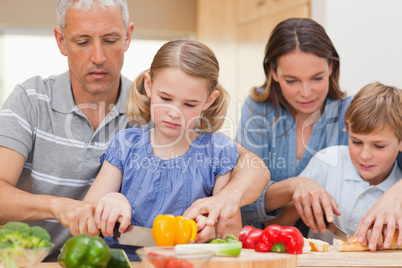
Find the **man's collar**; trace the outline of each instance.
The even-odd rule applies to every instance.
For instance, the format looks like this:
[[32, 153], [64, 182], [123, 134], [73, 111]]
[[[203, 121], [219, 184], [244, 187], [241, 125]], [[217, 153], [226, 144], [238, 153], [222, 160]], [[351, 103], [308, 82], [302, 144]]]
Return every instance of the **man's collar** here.
[[52, 88], [51, 105], [53, 110], [66, 114], [74, 110], [75, 105], [71, 87], [69, 72], [68, 71], [58, 76], [56, 76], [54, 84]]
[[132, 82], [127, 78], [121, 75], [120, 78], [120, 92], [118, 100], [116, 104], [116, 107], [119, 113], [122, 114], [126, 113], [126, 104], [129, 97], [129, 93], [131, 88]]
[[[61, 113], [68, 113], [78, 110], [74, 102], [74, 98], [72, 92], [70, 76], [68, 71], [56, 77], [52, 90], [51, 103], [52, 109]], [[117, 111], [121, 114], [124, 114], [126, 111], [126, 102], [128, 98], [132, 81], [128, 79], [122, 76], [121, 75], [120, 84], [120, 92], [118, 100], [116, 104]]]

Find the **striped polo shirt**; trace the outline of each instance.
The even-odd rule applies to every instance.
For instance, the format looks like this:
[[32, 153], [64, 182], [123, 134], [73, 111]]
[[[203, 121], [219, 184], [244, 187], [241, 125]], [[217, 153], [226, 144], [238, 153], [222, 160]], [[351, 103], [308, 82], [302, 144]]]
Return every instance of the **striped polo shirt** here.
[[[120, 95], [117, 103], [107, 115], [95, 131], [89, 121], [80, 109], [75, 105], [72, 93], [69, 72], [60, 75], [47, 78], [33, 77], [21, 84], [17, 85], [0, 110], [0, 145], [21, 153], [27, 160], [17, 185], [19, 189], [36, 194], [45, 194], [82, 200], [100, 169], [100, 155], [106, 151], [109, 142], [116, 132], [131, 126], [125, 115], [125, 106], [132, 81], [122, 76], [121, 80]], [[46, 220], [29, 224], [34, 225], [40, 225], [49, 231], [56, 250], [71, 236], [69, 229], [64, 227], [56, 220]]]

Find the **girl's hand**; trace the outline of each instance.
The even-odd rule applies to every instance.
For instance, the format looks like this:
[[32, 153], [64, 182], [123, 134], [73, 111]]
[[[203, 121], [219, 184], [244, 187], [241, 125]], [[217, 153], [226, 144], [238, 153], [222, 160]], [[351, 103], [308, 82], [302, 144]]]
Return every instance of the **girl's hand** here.
[[326, 230], [326, 226], [324, 220], [324, 216], [327, 217], [328, 222], [332, 222], [334, 218], [333, 214], [340, 215], [340, 211], [338, 210], [338, 206], [334, 198], [323, 188], [316, 182], [308, 178], [297, 177], [294, 184], [295, 190], [294, 189], [293, 200], [294, 204], [300, 216], [306, 225], [310, 227], [314, 233], [318, 233], [319, 229], [323, 234]]
[[202, 215], [198, 215], [195, 220], [197, 224], [198, 233], [195, 242], [198, 243], [203, 243], [211, 240], [216, 238], [216, 236], [215, 227], [206, 224], [208, 219], [206, 216]]
[[123, 233], [127, 229], [131, 222], [131, 207], [127, 199], [123, 194], [116, 192], [112, 192], [107, 194], [100, 199], [96, 208], [95, 215], [95, 221], [97, 228], [101, 230], [102, 234], [105, 236], [113, 236], [113, 230], [116, 223], [118, 220], [120, 223], [119, 232]]

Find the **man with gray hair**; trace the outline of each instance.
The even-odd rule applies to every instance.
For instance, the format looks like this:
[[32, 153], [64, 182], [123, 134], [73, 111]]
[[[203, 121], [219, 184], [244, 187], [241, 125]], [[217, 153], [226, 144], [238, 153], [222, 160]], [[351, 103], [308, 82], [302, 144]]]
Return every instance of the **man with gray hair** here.
[[[74, 219], [69, 218], [68, 212], [82, 209], [82, 213], [92, 213], [91, 206], [75, 200], [82, 200], [97, 174], [100, 167], [99, 157], [106, 149], [109, 141], [117, 131], [131, 126], [125, 115], [125, 102], [131, 86], [131, 81], [119, 75], [123, 65], [125, 51], [129, 48], [134, 27], [128, 20], [128, 10], [125, 0], [83, 0], [79, 1], [59, 0], [57, 4], [57, 16], [60, 29], [54, 28], [54, 34], [61, 54], [67, 57], [69, 69], [66, 73], [44, 79], [37, 77], [31, 78], [16, 87], [5, 103], [0, 113], [0, 193], [0, 223], [11, 221], [21, 221], [46, 228], [51, 236], [55, 251], [52, 261], [57, 258], [57, 251], [70, 236], [78, 233], [80, 226], [74, 225]], [[97, 230], [87, 230], [93, 233]]]
[[[13, 220], [45, 227], [51, 235], [54, 249], [46, 260], [55, 261], [61, 247], [68, 238], [79, 233], [98, 234], [93, 217], [95, 204], [84, 203], [82, 200], [100, 169], [99, 156], [105, 151], [110, 140], [118, 131], [132, 126], [126, 116], [125, 106], [132, 82], [120, 74], [124, 60], [124, 54], [129, 47], [134, 27], [129, 21], [129, 15], [125, 0], [57, 0], [57, 16], [60, 27], [53, 30], [61, 54], [67, 57], [69, 72], [43, 79], [39, 76], [31, 78], [16, 86], [0, 111], [0, 225]], [[252, 165], [234, 172], [230, 185], [218, 195], [210, 198], [217, 198], [214, 207], [209, 207], [210, 201], [198, 203], [196, 208], [211, 214], [210, 218], [214, 223], [217, 218], [224, 223], [238, 207], [252, 202], [258, 198], [269, 181], [269, 172], [262, 164], [260, 169]], [[79, 224], [79, 218], [88, 218], [89, 223], [84, 226]], [[246, 153], [244, 149], [239, 149], [240, 162]], [[247, 159], [254, 162], [259, 160], [248, 155]]]

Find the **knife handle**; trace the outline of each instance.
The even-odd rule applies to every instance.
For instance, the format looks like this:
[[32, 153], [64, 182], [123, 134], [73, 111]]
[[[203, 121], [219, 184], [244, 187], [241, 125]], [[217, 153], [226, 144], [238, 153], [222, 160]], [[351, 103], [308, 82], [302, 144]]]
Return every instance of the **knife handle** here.
[[[119, 238], [121, 234], [119, 231], [120, 224], [121, 223], [117, 221], [115, 224], [114, 228], [113, 229], [113, 236], [117, 238]], [[104, 236], [101, 231], [99, 235], [102, 238], [104, 238]]]

